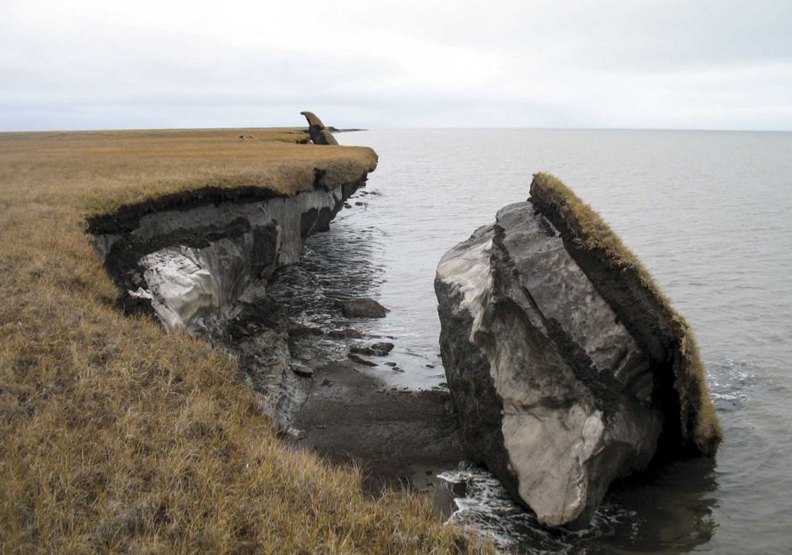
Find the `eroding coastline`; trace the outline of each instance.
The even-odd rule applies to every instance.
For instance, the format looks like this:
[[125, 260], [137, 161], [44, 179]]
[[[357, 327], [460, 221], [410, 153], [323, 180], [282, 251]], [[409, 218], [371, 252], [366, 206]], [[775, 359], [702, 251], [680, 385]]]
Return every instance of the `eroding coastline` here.
[[[174, 196], [169, 203], [125, 208], [117, 213], [90, 221], [96, 248], [122, 292], [122, 305], [128, 312], [144, 311], [155, 315], [169, 331], [183, 330], [204, 336], [236, 358], [248, 384], [258, 393], [261, 406], [275, 421], [280, 431], [296, 445], [316, 451], [335, 461], [350, 462], [365, 468], [367, 490], [376, 495], [383, 486], [409, 487], [420, 491], [442, 490], [441, 481], [467, 484], [468, 501], [459, 497], [454, 521], [486, 531], [488, 527], [471, 507], [488, 496], [487, 475], [472, 467], [450, 472], [466, 456], [454, 406], [444, 387], [433, 391], [407, 391], [390, 388], [375, 374], [400, 371], [388, 358], [392, 338], [376, 336], [356, 329], [359, 318], [383, 316], [388, 311], [366, 299], [365, 287], [354, 297], [329, 299], [317, 295], [311, 272], [301, 272], [298, 263], [306, 238], [327, 229], [332, 219], [365, 184], [369, 168], [353, 170], [345, 180], [326, 181], [325, 172], [316, 167], [311, 186], [291, 195], [264, 190], [195, 192]], [[481, 262], [463, 257], [463, 289], [472, 291], [485, 276], [492, 248], [502, 237], [490, 237], [484, 229], [485, 240], [475, 252]], [[535, 532], [542, 528], [518, 507], [495, 501], [516, 517], [510, 527], [528, 517], [527, 526]], [[595, 515], [594, 505], [588, 504], [587, 517], [594, 516], [595, 524], [585, 529], [595, 534], [601, 519], [611, 514], [608, 505]], [[628, 356], [622, 361], [640, 377], [647, 367]], [[349, 309], [350, 301], [373, 309], [370, 314], [359, 314]], [[642, 380], [630, 380], [631, 388], [648, 399]], [[438, 504], [448, 516], [448, 496]], [[474, 294], [468, 304], [487, 302]], [[311, 312], [321, 315], [317, 320], [304, 317]], [[601, 499], [603, 489], [592, 497]]]
[[264, 298], [267, 281], [277, 268], [296, 262], [300, 255], [304, 238], [315, 232], [325, 230], [346, 199], [365, 183], [367, 170], [356, 176], [336, 187], [326, 188], [319, 178], [311, 191], [290, 196], [251, 192], [247, 196], [234, 195], [227, 199], [206, 198], [188, 193], [178, 199], [180, 203], [151, 212], [140, 206], [138, 214], [132, 206], [119, 217], [107, 216], [89, 221], [89, 227], [95, 238], [95, 246], [121, 291], [121, 301], [126, 310], [150, 309], [169, 331], [184, 329], [195, 331], [237, 316], [241, 304]]
[[310, 188], [289, 197], [266, 190], [200, 191], [171, 197], [169, 202], [125, 207], [117, 213], [89, 221], [96, 248], [121, 292], [121, 305], [127, 311], [154, 314], [169, 332], [183, 331], [204, 336], [236, 358], [248, 384], [258, 393], [261, 406], [274, 420], [282, 434], [298, 446], [314, 450], [335, 461], [363, 465], [367, 490], [376, 494], [384, 486], [400, 488], [406, 485], [429, 492], [440, 485], [437, 474], [455, 466], [463, 456], [455, 419], [446, 390], [408, 391], [388, 387], [375, 375], [360, 371], [365, 366], [378, 367], [383, 373], [401, 371], [386, 359], [392, 344], [354, 329], [372, 311], [383, 314], [383, 309], [365, 297], [367, 283], [345, 285], [356, 292], [343, 303], [321, 294], [314, 275], [297, 265], [306, 240], [313, 234], [327, 230], [333, 218], [365, 183], [370, 168], [354, 168], [328, 184], [318, 168]]

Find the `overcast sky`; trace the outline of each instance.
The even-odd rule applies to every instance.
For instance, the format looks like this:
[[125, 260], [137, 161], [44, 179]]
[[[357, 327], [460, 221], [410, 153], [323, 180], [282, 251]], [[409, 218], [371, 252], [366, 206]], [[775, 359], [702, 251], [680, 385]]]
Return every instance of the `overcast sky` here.
[[533, 1], [403, 0], [240, 1], [0, 0], [0, 130], [134, 128], [302, 125], [301, 110], [313, 110], [329, 124], [344, 127], [572, 127], [750, 129], [792, 130], [792, 0], [702, 1], [650, 0]]

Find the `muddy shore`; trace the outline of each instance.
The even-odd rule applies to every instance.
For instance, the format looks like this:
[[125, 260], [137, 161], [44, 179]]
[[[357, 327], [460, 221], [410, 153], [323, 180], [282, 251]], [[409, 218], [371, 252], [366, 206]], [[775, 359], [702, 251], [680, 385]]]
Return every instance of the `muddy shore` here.
[[431, 495], [439, 512], [447, 517], [454, 509], [451, 495], [437, 475], [457, 466], [464, 458], [456, 419], [448, 391], [444, 388], [420, 390], [392, 387], [385, 380], [387, 374], [402, 371], [388, 356], [359, 355], [357, 362], [348, 358], [349, 350], [373, 345], [389, 339], [360, 332], [356, 327], [364, 328], [365, 319], [344, 317], [337, 300], [325, 294], [309, 264], [300, 262], [277, 272], [269, 285], [268, 298], [246, 308], [242, 314], [212, 339], [238, 358], [240, 368], [275, 418], [285, 437], [298, 448], [314, 450], [330, 461], [340, 464], [354, 464], [365, 472], [364, 486], [368, 494], [378, 495], [383, 488], [406, 488]]
[[[443, 517], [455, 510], [450, 492], [437, 474], [456, 468], [464, 458], [457, 422], [447, 388], [441, 387], [422, 390], [394, 387], [389, 378], [403, 371], [388, 353], [374, 354], [367, 348], [396, 340], [367, 332], [370, 319], [343, 315], [342, 301], [376, 296], [377, 272], [363, 261], [334, 260], [328, 253], [312, 252], [309, 246], [298, 262], [278, 269], [268, 282], [266, 297], [244, 306], [237, 316], [222, 326], [207, 330], [210, 339], [238, 359], [239, 366], [249, 384], [260, 394], [261, 403], [276, 421], [284, 437], [299, 449], [311, 449], [336, 464], [353, 464], [363, 470], [365, 492], [377, 496], [383, 488], [408, 489], [430, 494]], [[355, 195], [354, 209], [365, 209], [369, 192], [362, 190]]]
[[436, 475], [455, 466], [464, 458], [455, 417], [448, 393], [440, 391], [412, 391], [385, 388], [379, 380], [361, 373], [352, 362], [329, 363], [317, 370], [307, 402], [298, 412], [293, 426], [300, 431], [296, 441], [299, 446], [314, 449], [331, 460], [339, 462], [353, 463], [363, 468], [367, 476], [366, 485], [368, 490], [375, 494], [381, 487], [409, 487], [416, 490], [429, 492], [440, 485]]

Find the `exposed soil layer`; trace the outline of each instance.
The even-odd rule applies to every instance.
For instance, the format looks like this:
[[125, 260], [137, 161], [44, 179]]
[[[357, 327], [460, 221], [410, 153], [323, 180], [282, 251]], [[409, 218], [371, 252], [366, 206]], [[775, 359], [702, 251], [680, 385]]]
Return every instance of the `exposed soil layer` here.
[[657, 384], [654, 402], [663, 406], [669, 414], [678, 414], [679, 418], [666, 418], [659, 452], [683, 455], [701, 455], [714, 456], [722, 439], [722, 433], [708, 389], [705, 371], [689, 326], [674, 309], [643, 266], [593, 210], [583, 204], [567, 186], [548, 174], [537, 174], [531, 185], [531, 202], [559, 231], [567, 251], [574, 259], [600, 294], [608, 303], [654, 363], [654, 379]]
[[166, 210], [180, 210], [187, 211], [200, 206], [205, 206], [225, 202], [253, 202], [286, 196], [265, 188], [253, 186], [231, 188], [209, 187], [165, 195], [136, 204], [122, 206], [115, 213], [91, 217], [86, 220], [89, 233], [95, 235], [113, 233], [128, 233], [139, 227], [140, 218], [146, 215]]

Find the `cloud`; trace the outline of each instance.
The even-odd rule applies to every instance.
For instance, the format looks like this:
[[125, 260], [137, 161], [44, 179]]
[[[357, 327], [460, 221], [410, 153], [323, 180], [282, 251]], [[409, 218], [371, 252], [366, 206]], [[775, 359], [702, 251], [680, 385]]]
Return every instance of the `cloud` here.
[[792, 39], [787, 28], [792, 18], [792, 3], [785, 1], [587, 1], [564, 3], [543, 0], [487, 2], [470, 0], [414, 2], [338, 0], [286, 3], [264, 2], [130, 2], [7, 0], [0, 7], [0, 129], [273, 125], [297, 125], [301, 109], [310, 108], [337, 125], [378, 127], [443, 126], [677, 127], [792, 129]]

